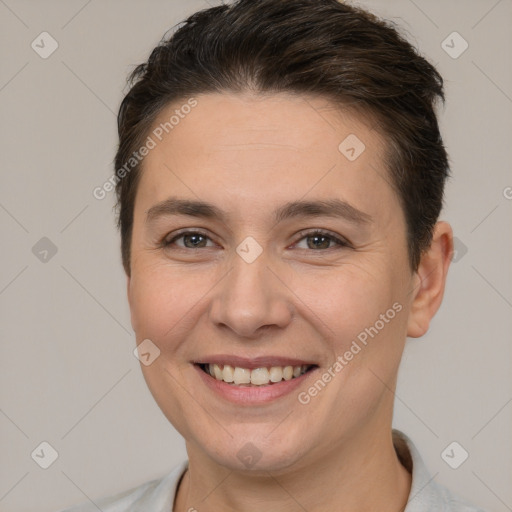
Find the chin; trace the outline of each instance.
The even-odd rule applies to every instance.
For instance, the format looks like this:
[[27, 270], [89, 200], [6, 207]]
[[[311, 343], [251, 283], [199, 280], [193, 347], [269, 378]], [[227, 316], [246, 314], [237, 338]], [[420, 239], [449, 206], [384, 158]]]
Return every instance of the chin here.
[[[233, 471], [245, 471], [256, 475], [260, 472], [285, 472], [300, 464], [308, 451], [304, 436], [300, 436], [298, 431], [292, 433], [286, 425], [282, 425], [282, 431], [277, 433], [278, 427], [273, 433], [271, 429], [262, 429], [261, 424], [243, 425], [238, 424], [235, 428], [227, 429], [229, 434], [221, 428], [211, 435], [203, 433], [195, 437], [194, 446], [200, 448], [203, 453], [217, 464]], [[187, 442], [187, 451], [190, 446]]]

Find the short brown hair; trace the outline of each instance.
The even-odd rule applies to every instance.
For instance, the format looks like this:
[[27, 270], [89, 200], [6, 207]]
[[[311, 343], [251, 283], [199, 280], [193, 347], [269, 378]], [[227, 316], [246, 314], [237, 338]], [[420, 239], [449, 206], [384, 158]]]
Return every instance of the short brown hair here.
[[126, 273], [130, 276], [130, 250], [135, 199], [143, 161], [121, 177], [118, 172], [144, 142], [157, 116], [169, 104], [203, 93], [251, 91], [261, 93], [287, 92], [325, 97], [340, 107], [349, 105], [362, 113], [370, 114], [387, 143], [386, 164], [406, 218], [410, 266], [417, 270], [422, 252], [430, 246], [434, 226], [442, 208], [444, 185], [448, 172], [448, 159], [440, 134], [435, 109], [437, 99], [444, 101], [443, 80], [437, 70], [408, 43], [391, 22], [381, 20], [364, 10], [333, 0], [238, 0], [233, 3], [203, 10], [192, 15], [168, 38], [163, 40], [152, 52], [147, 62], [137, 66], [129, 77], [130, 89], [122, 101], [118, 116], [119, 145], [115, 160], [118, 177], [116, 188], [122, 259]]

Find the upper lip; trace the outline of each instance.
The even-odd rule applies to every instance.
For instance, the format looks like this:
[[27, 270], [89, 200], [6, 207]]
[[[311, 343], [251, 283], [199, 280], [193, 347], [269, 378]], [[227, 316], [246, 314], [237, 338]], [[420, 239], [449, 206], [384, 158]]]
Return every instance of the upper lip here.
[[228, 365], [236, 367], [251, 369], [276, 366], [290, 366], [315, 365], [314, 362], [301, 359], [278, 356], [261, 356], [250, 358], [242, 357], [238, 356], [217, 354], [217, 355], [206, 356], [200, 359], [193, 361], [194, 364], [209, 364]]

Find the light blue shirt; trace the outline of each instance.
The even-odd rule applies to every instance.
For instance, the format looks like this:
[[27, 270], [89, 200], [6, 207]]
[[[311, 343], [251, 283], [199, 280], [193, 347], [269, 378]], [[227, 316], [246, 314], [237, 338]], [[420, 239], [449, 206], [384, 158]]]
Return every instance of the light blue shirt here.
[[[483, 510], [468, 504], [434, 481], [427, 469], [418, 451], [410, 439], [404, 434], [397, 430], [393, 430], [393, 434], [395, 449], [402, 463], [412, 474], [412, 482], [408, 502], [404, 512], [484, 512]], [[98, 508], [103, 512], [172, 512], [177, 486], [188, 465], [188, 461], [183, 461], [169, 473], [158, 479], [150, 481], [139, 486], [111, 497], [99, 500], [94, 503], [88, 502], [61, 512], [98, 512]]]

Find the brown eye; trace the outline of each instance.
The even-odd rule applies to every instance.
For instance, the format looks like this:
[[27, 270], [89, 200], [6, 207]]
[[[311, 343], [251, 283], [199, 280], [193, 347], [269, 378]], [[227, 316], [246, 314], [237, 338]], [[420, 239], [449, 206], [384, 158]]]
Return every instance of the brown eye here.
[[308, 248], [313, 249], [328, 249], [332, 241], [331, 237], [323, 235], [310, 235], [307, 237], [308, 243]]
[[169, 247], [174, 245], [179, 248], [190, 249], [204, 248], [212, 245], [208, 245], [209, 237], [202, 233], [198, 232], [186, 232], [178, 235], [171, 239], [164, 242], [164, 247]]
[[316, 251], [333, 249], [337, 248], [339, 249], [350, 246], [350, 244], [342, 239], [328, 232], [317, 231], [301, 233], [303, 237], [295, 244], [298, 249], [307, 249]]

